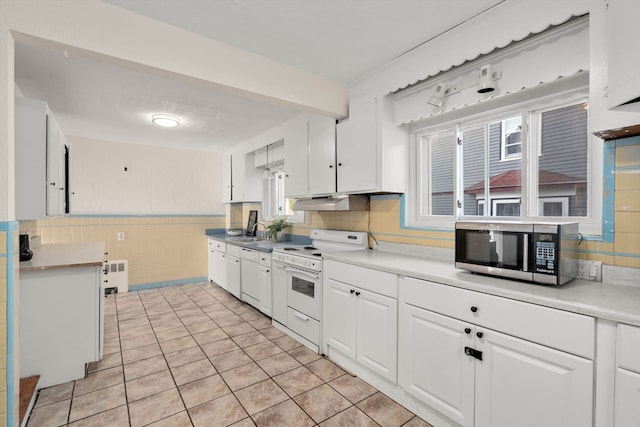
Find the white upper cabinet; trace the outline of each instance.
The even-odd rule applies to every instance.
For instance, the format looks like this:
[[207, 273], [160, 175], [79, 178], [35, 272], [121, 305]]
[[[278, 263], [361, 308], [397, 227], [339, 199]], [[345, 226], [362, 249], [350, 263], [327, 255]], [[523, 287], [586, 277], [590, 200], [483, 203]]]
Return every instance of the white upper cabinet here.
[[66, 180], [65, 153], [66, 139], [62, 133], [56, 121], [45, 102], [23, 98], [16, 98], [15, 113], [15, 126], [16, 144], [15, 148], [16, 204], [16, 219], [22, 220], [33, 219], [41, 219], [47, 216], [56, 216], [65, 214], [65, 190]]
[[351, 100], [349, 106], [349, 118], [344, 120], [337, 125], [336, 157], [337, 161], [337, 193], [404, 192], [407, 180], [408, 148], [408, 134], [406, 130], [397, 126], [393, 122], [392, 100], [370, 96], [363, 96]]
[[308, 190], [308, 195], [319, 195], [335, 193], [336, 189], [336, 127], [335, 120], [331, 118], [319, 117], [308, 122], [308, 145], [309, 149]]
[[285, 193], [287, 197], [309, 196], [331, 194], [336, 192], [335, 151], [335, 119], [322, 117], [313, 117], [291, 128], [285, 139]]
[[285, 156], [284, 168], [285, 172], [285, 193], [286, 197], [290, 197], [303, 196], [308, 194], [308, 148], [307, 121], [301, 121], [288, 129], [286, 133], [284, 146]]
[[608, 0], [607, 25], [608, 81], [608, 107], [613, 108], [631, 102], [640, 102], [640, 51], [637, 47], [638, 36], [637, 29], [637, 21], [640, 16], [640, 3], [636, 0]]
[[255, 162], [253, 153], [246, 154], [241, 150], [234, 150], [224, 154], [223, 159], [223, 201], [227, 203], [230, 202], [253, 202], [261, 200], [262, 196], [261, 170], [254, 167]]

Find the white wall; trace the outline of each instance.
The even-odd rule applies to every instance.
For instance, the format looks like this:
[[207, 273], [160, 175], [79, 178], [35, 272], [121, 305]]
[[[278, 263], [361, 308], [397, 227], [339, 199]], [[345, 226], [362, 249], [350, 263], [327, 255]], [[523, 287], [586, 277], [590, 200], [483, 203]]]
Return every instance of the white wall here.
[[70, 183], [70, 205], [72, 214], [225, 214], [222, 202], [222, 153], [193, 151], [118, 142], [93, 140], [68, 137], [71, 148]]

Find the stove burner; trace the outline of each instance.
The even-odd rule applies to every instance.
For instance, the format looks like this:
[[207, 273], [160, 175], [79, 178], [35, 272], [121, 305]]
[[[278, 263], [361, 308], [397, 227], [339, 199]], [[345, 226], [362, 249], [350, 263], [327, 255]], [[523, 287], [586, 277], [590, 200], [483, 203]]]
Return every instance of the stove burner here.
[[313, 246], [304, 246], [304, 249], [307, 250], [314, 250], [317, 249]]
[[292, 247], [284, 247], [283, 250], [286, 251], [296, 251], [300, 249], [293, 247]]

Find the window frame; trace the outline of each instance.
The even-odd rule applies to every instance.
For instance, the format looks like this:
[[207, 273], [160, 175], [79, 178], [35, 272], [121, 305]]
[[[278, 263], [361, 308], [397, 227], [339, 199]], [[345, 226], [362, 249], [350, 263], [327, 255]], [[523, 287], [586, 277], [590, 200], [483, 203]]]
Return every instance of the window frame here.
[[[489, 109], [455, 120], [447, 120], [447, 114], [443, 114], [436, 120], [429, 120], [427, 125], [421, 122], [415, 123], [411, 126], [410, 152], [414, 154], [410, 167], [409, 193], [406, 200], [407, 206], [404, 220], [409, 227], [422, 228], [446, 228], [453, 229], [457, 220], [506, 220], [510, 221], [551, 223], [556, 222], [579, 222], [581, 234], [602, 236], [602, 181], [593, 177], [602, 176], [603, 142], [590, 133], [590, 119], [587, 120], [588, 155], [587, 160], [587, 180], [588, 192], [586, 216], [580, 217], [545, 217], [538, 214], [538, 158], [541, 153], [541, 139], [542, 113], [581, 103], [589, 102], [588, 86], [581, 85], [550, 95], [537, 95], [536, 89], [529, 89], [530, 97], [522, 102], [496, 109]], [[422, 184], [419, 179], [423, 178], [421, 159], [417, 150], [421, 138], [454, 129], [458, 136], [461, 128], [468, 128], [473, 125], [499, 121], [522, 113], [522, 148], [521, 217], [501, 217], [479, 216], [463, 216], [461, 207], [456, 206], [452, 216], [438, 215], [420, 215]], [[458, 144], [454, 166], [454, 186], [457, 195], [462, 194], [460, 146]]]
[[[501, 120], [501, 134], [500, 161], [504, 162], [507, 161], [517, 160], [522, 158], [523, 136], [524, 131], [523, 128], [524, 124], [521, 119], [520, 132], [520, 141], [516, 144], [509, 144], [508, 146], [506, 142], [507, 138], [506, 127], [505, 123], [510, 120], [514, 119], [519, 116], [513, 116]], [[515, 154], [507, 154], [507, 147], [518, 145], [520, 146], [520, 151]], [[522, 115], [518, 117], [522, 119]]]
[[285, 207], [291, 198], [286, 198], [285, 185], [285, 175], [284, 166], [279, 166], [274, 168], [269, 169], [269, 177], [262, 177], [263, 183], [263, 204], [262, 215], [264, 220], [272, 221], [277, 218], [286, 217], [288, 223], [305, 223], [305, 211], [294, 211], [294, 215], [281, 214], [275, 210], [279, 207]]

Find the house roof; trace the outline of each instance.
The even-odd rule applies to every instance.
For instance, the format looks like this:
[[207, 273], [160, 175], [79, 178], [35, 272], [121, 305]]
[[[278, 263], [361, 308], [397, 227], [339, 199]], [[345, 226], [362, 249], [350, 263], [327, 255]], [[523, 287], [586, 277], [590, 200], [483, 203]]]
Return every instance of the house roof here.
[[[490, 188], [492, 192], [496, 192], [519, 191], [521, 186], [521, 170], [509, 170], [493, 176], [489, 180]], [[555, 172], [541, 170], [538, 177], [539, 186], [548, 186], [586, 183], [586, 178], [575, 177]], [[484, 179], [464, 189], [467, 194], [476, 194], [484, 192], [485, 184]]]

